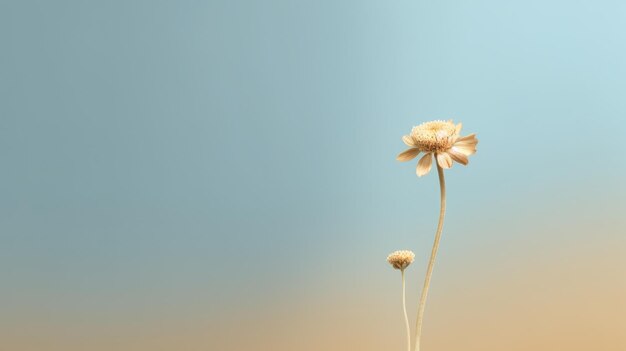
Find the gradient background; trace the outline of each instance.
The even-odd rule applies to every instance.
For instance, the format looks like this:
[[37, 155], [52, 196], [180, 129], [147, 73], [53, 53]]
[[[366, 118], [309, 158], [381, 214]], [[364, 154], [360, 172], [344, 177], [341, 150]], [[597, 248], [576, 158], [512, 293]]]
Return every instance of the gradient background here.
[[400, 300], [400, 275], [384, 262], [389, 251], [412, 248], [418, 257], [407, 273], [411, 325], [439, 212], [436, 174], [417, 179], [414, 164], [399, 164], [394, 157], [405, 148], [400, 137], [422, 121], [453, 118], [464, 123], [464, 133], [478, 132], [479, 149], [467, 168], [457, 165], [447, 173], [449, 197], [447, 219], [426, 313], [423, 350], [626, 350], [626, 164], [626, 2], [617, 1], [51, 1], [2, 0], [0, 4], [0, 350], [12, 351], [189, 350], [233, 351], [238, 350], [403, 350], [405, 341]]

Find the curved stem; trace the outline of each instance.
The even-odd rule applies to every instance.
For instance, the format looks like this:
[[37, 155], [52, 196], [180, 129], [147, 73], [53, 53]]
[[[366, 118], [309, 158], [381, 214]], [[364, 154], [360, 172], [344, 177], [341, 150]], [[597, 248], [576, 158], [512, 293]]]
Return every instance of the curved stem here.
[[405, 287], [405, 273], [404, 269], [401, 270], [402, 278], [402, 299], [405, 321], [407, 336], [407, 351], [411, 351], [410, 328], [407, 312], [406, 306]]
[[445, 182], [443, 170], [439, 165], [435, 156], [435, 162], [437, 166], [440, 188], [440, 209], [439, 220], [432, 250], [427, 270], [424, 284], [418, 308], [415, 336], [415, 351], [420, 351], [420, 342], [424, 311], [433, 270], [441, 236], [444, 221], [446, 204], [445, 187]]

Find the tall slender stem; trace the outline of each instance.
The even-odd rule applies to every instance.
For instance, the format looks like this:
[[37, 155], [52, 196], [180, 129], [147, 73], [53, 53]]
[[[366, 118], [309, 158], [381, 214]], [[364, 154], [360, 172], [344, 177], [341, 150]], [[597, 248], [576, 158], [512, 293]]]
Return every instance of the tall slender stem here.
[[402, 280], [402, 299], [405, 321], [407, 336], [407, 351], [411, 351], [410, 327], [407, 312], [406, 306], [405, 281], [405, 270], [403, 269], [401, 270]]
[[423, 317], [429, 288], [440, 240], [444, 221], [446, 204], [445, 187], [445, 182], [443, 170], [439, 165], [435, 157], [434, 161], [437, 165], [440, 188], [440, 209], [439, 220], [432, 250], [427, 270], [423, 288], [418, 308], [415, 336], [415, 351], [420, 351], [420, 346], [421, 332], [423, 321]]

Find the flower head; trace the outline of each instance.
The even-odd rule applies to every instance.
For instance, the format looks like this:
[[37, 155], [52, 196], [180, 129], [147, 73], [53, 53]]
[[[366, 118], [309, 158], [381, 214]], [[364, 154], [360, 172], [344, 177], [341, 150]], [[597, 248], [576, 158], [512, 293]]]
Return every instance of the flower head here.
[[421, 151], [426, 154], [418, 161], [416, 172], [418, 176], [426, 175], [431, 169], [432, 165], [432, 158], [434, 155], [439, 166], [445, 169], [452, 168], [453, 160], [466, 166], [468, 163], [468, 157], [476, 152], [476, 146], [478, 142], [474, 133], [460, 138], [461, 123], [455, 125], [451, 120], [447, 121], [435, 120], [437, 121], [426, 122], [414, 127], [409, 135], [405, 135], [402, 139], [409, 149], [401, 153], [397, 156], [397, 160], [402, 161], [408, 161], [413, 159], [418, 156]]
[[403, 270], [411, 264], [414, 260], [415, 254], [411, 251], [406, 250], [397, 251], [393, 252], [387, 257], [387, 261], [396, 269]]

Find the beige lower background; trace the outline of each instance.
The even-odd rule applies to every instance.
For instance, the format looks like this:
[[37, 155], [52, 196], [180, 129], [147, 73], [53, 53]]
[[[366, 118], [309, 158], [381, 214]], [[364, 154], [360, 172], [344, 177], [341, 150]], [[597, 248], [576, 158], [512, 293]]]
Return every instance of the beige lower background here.
[[[550, 251], [559, 249], [555, 244], [543, 246], [541, 251], [529, 255], [519, 254], [529, 247], [521, 247], [517, 254], [500, 260], [505, 264], [495, 264], [488, 261], [498, 255], [467, 264], [442, 264], [436, 272], [431, 298], [427, 309], [422, 350], [591, 350], [626, 351], [626, 260], [618, 240], [610, 245], [562, 248], [557, 256], [549, 255]], [[30, 317], [23, 315], [2, 327], [2, 349], [23, 351], [58, 350], [198, 350], [225, 351], [256, 350], [270, 351], [311, 350], [404, 350], [404, 332], [399, 301], [398, 279], [392, 271], [382, 284], [370, 280], [365, 273], [354, 275], [346, 285], [335, 281], [317, 282], [317, 288], [307, 287], [295, 288], [291, 298], [278, 300], [262, 305], [249, 304], [247, 308], [238, 308], [236, 303], [216, 313], [210, 301], [194, 310], [166, 313], [162, 311], [140, 314], [129, 313], [109, 321], [99, 321], [89, 317], [58, 312], [45, 314], [33, 308]], [[411, 324], [414, 318], [418, 271], [417, 267], [409, 267], [409, 289]]]

